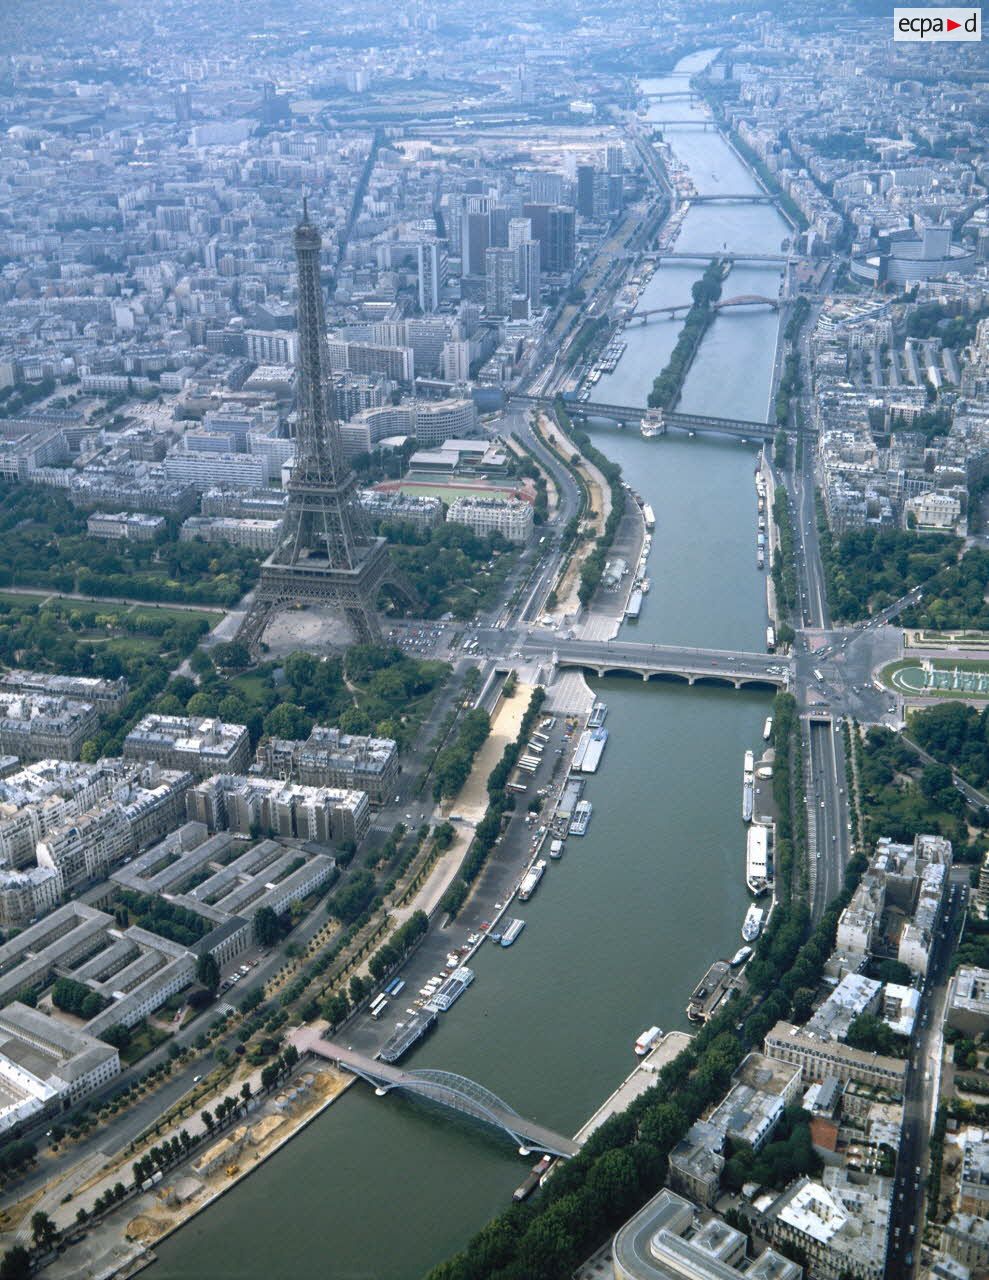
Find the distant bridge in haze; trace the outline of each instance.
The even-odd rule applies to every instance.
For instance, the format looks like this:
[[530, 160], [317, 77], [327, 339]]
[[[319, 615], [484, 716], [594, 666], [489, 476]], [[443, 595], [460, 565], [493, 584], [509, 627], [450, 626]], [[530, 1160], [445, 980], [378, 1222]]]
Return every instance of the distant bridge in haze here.
[[651, 250], [635, 255], [629, 255], [630, 259], [644, 259], [654, 261], [711, 261], [718, 259], [729, 263], [778, 265], [783, 266], [794, 260], [794, 256], [780, 253], [750, 253], [730, 251], [726, 249], [720, 251], [698, 250]]
[[700, 204], [724, 202], [729, 203], [772, 204], [776, 202], [778, 197], [766, 192], [756, 193], [719, 193], [695, 194], [685, 197], [692, 204]]
[[[725, 300], [720, 300], [712, 304], [714, 310], [756, 306], [767, 306], [778, 311], [780, 304], [779, 299], [760, 295], [741, 295]], [[626, 321], [627, 327], [636, 322], [647, 323], [649, 318], [656, 316], [664, 316], [675, 317], [690, 310], [692, 303], [688, 302], [668, 306], [652, 307], [634, 311], [628, 317]]]
[[[746, 441], [756, 441], [772, 439], [779, 428], [774, 424], [742, 419], [683, 413], [674, 410], [663, 413], [664, 426], [696, 433], [710, 433], [730, 436]], [[646, 411], [644, 405], [632, 406], [585, 401], [567, 400], [564, 405], [569, 416], [580, 418], [593, 417], [612, 420], [623, 426], [639, 425]], [[511, 403], [551, 409], [555, 402], [553, 398], [512, 395]]]

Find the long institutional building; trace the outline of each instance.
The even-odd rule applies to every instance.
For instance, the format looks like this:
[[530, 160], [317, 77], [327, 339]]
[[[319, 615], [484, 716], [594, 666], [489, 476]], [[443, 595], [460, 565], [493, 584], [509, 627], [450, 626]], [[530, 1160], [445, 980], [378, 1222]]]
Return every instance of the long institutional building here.
[[[102, 1039], [111, 1029], [135, 1027], [193, 982], [203, 954], [227, 966], [252, 944], [254, 916], [265, 908], [280, 914], [325, 892], [337, 872], [332, 845], [361, 841], [369, 829], [373, 804], [381, 804], [395, 785], [398, 767], [396, 742], [316, 727], [306, 741], [266, 740], [252, 767], [248, 729], [213, 718], [149, 715], [125, 738], [123, 758], [92, 763], [54, 757], [18, 765], [8, 747], [0, 777], [0, 928], [21, 930], [0, 947], [0, 1134], [15, 1131], [26, 1122], [55, 1116], [115, 1078], [121, 1069], [117, 1049]], [[15, 670], [0, 678], [0, 703], [9, 721], [27, 705], [54, 722], [88, 734], [103, 713], [120, 709], [127, 697], [126, 683], [43, 676]], [[43, 1011], [51, 987], [65, 977], [89, 989], [97, 1009], [86, 1021]], [[153, 914], [156, 900], [169, 910]]]

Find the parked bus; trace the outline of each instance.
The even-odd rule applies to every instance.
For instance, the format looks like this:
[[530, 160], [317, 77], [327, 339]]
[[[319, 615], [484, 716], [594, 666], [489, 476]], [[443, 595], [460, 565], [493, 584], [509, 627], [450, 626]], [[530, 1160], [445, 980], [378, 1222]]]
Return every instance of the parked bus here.
[[378, 1020], [388, 1007], [389, 1001], [382, 995], [379, 1002], [372, 1004], [370, 1012], [372, 1019]]

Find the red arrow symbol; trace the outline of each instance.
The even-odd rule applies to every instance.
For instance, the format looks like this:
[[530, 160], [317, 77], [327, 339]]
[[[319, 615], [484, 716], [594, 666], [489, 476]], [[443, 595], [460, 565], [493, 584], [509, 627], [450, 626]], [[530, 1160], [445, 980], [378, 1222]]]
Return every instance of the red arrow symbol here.
[[958, 22], [949, 18], [947, 21], [947, 31], [952, 31], [959, 28], [962, 25]]

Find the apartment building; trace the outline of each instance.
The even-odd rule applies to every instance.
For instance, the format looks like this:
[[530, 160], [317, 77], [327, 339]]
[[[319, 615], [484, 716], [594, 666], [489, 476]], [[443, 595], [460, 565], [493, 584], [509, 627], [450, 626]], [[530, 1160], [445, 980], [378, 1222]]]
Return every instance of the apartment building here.
[[236, 772], [247, 768], [250, 757], [250, 743], [246, 726], [226, 723], [216, 718], [173, 716], [152, 714], [143, 718], [125, 738], [123, 748], [124, 760], [154, 761], [168, 768], [187, 769], [202, 778], [218, 772]]

